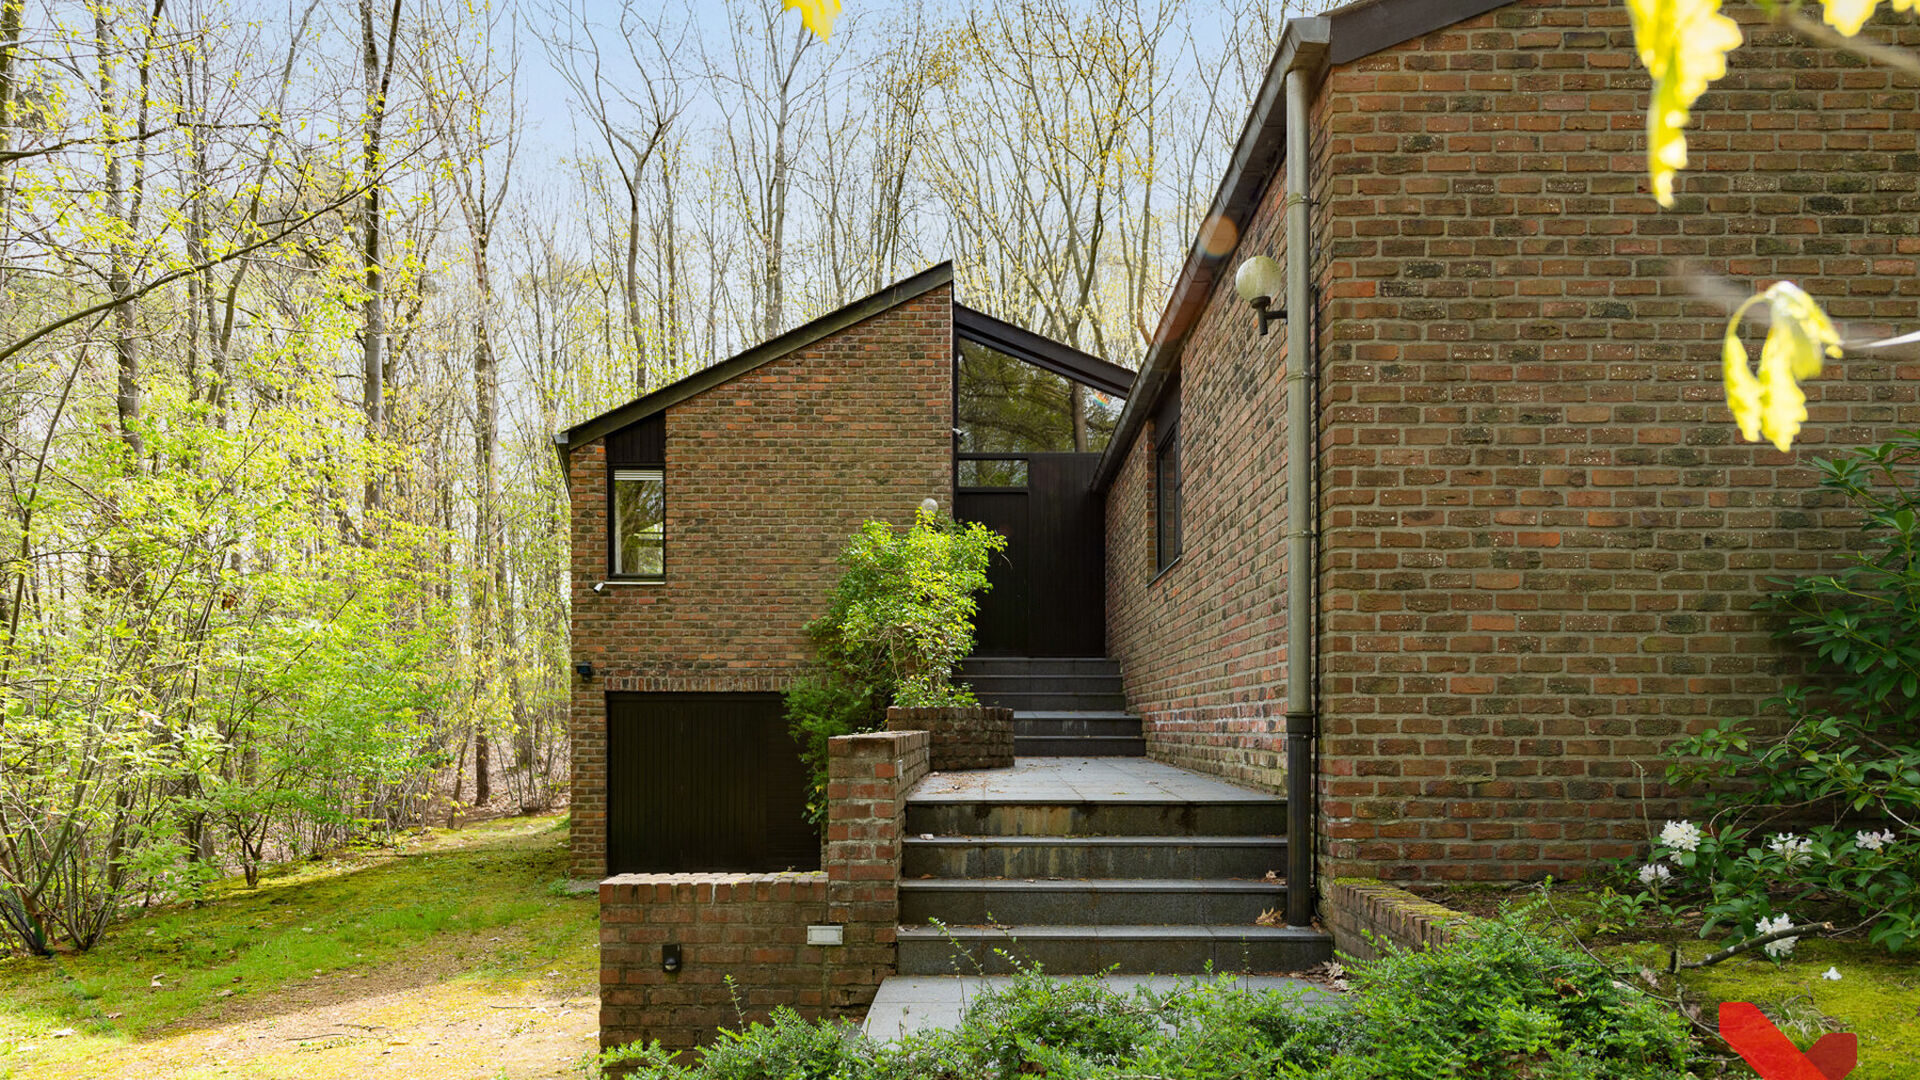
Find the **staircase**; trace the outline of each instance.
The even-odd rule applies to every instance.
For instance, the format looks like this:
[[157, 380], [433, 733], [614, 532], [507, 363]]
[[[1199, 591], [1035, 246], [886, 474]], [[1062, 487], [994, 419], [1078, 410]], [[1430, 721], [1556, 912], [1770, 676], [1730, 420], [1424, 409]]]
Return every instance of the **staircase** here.
[[982, 704], [1014, 710], [1015, 754], [1022, 757], [1145, 757], [1145, 745], [1140, 719], [1126, 711], [1119, 664], [1106, 658], [1021, 658], [975, 657], [963, 661], [961, 673]]
[[[1142, 758], [1024, 759], [1014, 769], [932, 775], [907, 797], [898, 958], [900, 975], [1003, 974], [1022, 964], [1039, 964], [1051, 975], [1301, 971], [1332, 957], [1331, 939], [1314, 929], [1255, 925], [1263, 911], [1284, 911], [1287, 886], [1264, 875], [1286, 867], [1286, 807], [1282, 800]], [[1049, 750], [1063, 740], [1126, 739], [1126, 735], [1035, 734]], [[1007, 692], [1045, 698], [1049, 690]]]

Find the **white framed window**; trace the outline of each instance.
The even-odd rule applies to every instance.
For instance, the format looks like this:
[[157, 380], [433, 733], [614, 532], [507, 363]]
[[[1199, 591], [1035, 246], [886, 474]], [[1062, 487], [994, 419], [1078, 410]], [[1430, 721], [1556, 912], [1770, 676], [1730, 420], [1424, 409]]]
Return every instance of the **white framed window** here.
[[665, 520], [665, 491], [664, 470], [657, 468], [618, 468], [613, 471], [611, 499], [612, 509], [611, 562], [610, 571], [613, 577], [660, 580], [664, 578]]

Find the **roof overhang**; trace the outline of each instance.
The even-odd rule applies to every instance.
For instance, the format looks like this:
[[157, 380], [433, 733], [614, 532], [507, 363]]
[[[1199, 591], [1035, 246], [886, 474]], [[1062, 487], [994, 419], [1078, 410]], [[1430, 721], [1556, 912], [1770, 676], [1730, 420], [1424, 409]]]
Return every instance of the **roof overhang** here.
[[1012, 324], [956, 303], [954, 307], [954, 329], [957, 337], [980, 343], [1033, 365], [1115, 396], [1126, 397], [1130, 395], [1135, 372]]
[[1286, 74], [1301, 68], [1311, 73], [1316, 86], [1332, 65], [1350, 62], [1509, 4], [1517, 0], [1363, 0], [1318, 16], [1289, 20], [1208, 213], [1179, 274], [1135, 382], [1094, 478], [1095, 491], [1108, 488], [1163, 393], [1178, 373], [1186, 339], [1218, 281], [1232, 261], [1241, 235], [1281, 168], [1286, 136], [1284, 90]]
[[563, 463], [573, 448], [587, 444], [808, 346], [953, 281], [952, 262], [943, 262], [712, 366], [571, 427], [552, 437]]

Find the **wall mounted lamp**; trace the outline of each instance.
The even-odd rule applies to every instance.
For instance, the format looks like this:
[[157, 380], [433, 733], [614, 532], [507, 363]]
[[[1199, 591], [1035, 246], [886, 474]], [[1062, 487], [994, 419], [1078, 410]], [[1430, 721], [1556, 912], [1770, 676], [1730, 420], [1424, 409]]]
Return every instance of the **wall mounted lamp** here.
[[1285, 306], [1274, 307], [1275, 300], [1281, 296], [1285, 285], [1283, 267], [1271, 257], [1261, 255], [1251, 257], [1243, 261], [1236, 272], [1235, 287], [1240, 298], [1254, 308], [1258, 315], [1261, 336], [1266, 335], [1270, 322], [1287, 318]]
[[595, 669], [591, 662], [582, 661], [577, 663], [573, 666], [576, 673], [584, 680], [591, 681], [594, 675]]
[[683, 965], [681, 944], [676, 943], [663, 944], [661, 968], [663, 972], [669, 974], [675, 974], [679, 972]]

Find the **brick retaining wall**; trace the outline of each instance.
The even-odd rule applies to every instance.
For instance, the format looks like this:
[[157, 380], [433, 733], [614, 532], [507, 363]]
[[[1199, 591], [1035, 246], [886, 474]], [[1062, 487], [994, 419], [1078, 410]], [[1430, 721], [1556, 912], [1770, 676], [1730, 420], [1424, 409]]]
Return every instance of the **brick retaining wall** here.
[[1013, 722], [1013, 710], [1007, 708], [979, 707], [906, 708], [895, 707], [888, 710], [887, 725], [891, 731], [927, 731], [931, 737], [931, 769], [941, 771], [1012, 767], [1015, 756]]
[[1406, 951], [1450, 943], [1476, 922], [1476, 918], [1421, 898], [1407, 890], [1372, 879], [1344, 878], [1331, 881], [1325, 887], [1321, 905], [1323, 920], [1334, 937], [1337, 954], [1357, 960], [1375, 960], [1384, 950], [1381, 946], [1388, 942]]
[[[823, 871], [809, 873], [620, 875], [601, 884], [601, 1046], [608, 1047], [653, 1040], [674, 1051], [709, 1043], [717, 1029], [760, 1020], [784, 1005], [809, 1018], [858, 1016], [870, 1004], [880, 982], [895, 970], [899, 871], [906, 791], [928, 773], [930, 736], [922, 730], [841, 737], [830, 741], [829, 814]], [[808, 925], [839, 925], [842, 945], [807, 945]], [[682, 948], [682, 969], [672, 975], [662, 970], [662, 948], [671, 942]]]

